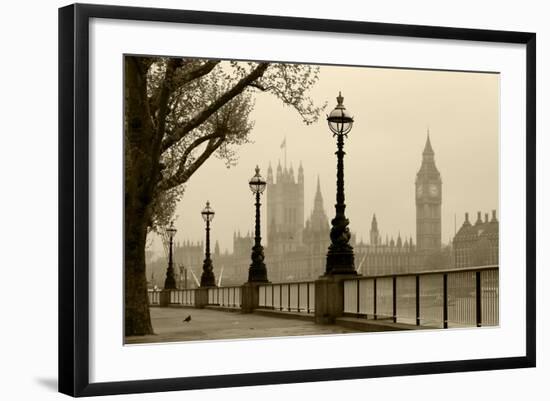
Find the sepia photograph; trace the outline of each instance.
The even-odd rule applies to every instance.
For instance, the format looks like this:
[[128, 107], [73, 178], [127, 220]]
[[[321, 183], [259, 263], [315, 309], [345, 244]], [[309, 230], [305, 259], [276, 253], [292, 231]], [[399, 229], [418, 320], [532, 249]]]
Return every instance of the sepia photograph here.
[[479, 330], [499, 326], [499, 167], [500, 73], [489, 72], [315, 64], [126, 54], [124, 58], [124, 344], [226, 340], [427, 330]]

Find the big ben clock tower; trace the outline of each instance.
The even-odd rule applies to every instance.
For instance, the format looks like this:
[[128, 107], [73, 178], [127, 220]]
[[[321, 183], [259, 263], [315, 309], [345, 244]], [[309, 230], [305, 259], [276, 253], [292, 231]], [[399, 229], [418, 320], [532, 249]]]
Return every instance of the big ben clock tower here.
[[441, 223], [442, 183], [440, 174], [435, 164], [434, 155], [428, 131], [426, 143], [422, 156], [422, 164], [417, 174], [415, 183], [416, 215], [417, 250], [440, 250], [441, 246]]

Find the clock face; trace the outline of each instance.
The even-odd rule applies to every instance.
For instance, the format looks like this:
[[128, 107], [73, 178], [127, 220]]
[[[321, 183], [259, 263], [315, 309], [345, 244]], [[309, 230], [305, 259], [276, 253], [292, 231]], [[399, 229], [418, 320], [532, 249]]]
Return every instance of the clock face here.
[[422, 196], [423, 192], [423, 186], [421, 185], [417, 187], [417, 196], [420, 197]]
[[431, 184], [429, 188], [430, 195], [433, 196], [437, 196], [438, 192], [438, 189], [436, 185], [435, 184]]

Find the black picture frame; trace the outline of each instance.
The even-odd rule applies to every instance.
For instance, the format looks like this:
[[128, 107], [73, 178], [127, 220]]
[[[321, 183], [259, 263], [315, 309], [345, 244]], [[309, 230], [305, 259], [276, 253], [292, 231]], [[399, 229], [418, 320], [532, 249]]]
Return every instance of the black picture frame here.
[[[536, 183], [535, 179], [536, 151], [536, 37], [535, 33], [424, 26], [257, 15], [98, 5], [74, 4], [59, 9], [59, 391], [72, 396], [87, 396], [274, 384], [457, 372], [535, 367], [536, 361], [536, 262], [535, 258], [536, 230]], [[88, 102], [89, 22], [91, 18], [150, 21], [228, 26], [378, 35], [524, 44], [526, 51], [526, 192], [526, 351], [524, 356], [514, 357], [389, 365], [254, 373], [114, 382], [90, 383], [89, 376], [89, 198], [89, 131]]]

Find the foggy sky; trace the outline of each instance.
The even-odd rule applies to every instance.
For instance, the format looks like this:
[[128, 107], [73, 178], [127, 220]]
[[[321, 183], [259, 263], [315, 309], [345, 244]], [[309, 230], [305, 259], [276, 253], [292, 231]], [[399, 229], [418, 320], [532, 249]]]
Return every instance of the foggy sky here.
[[[328, 103], [325, 114], [335, 107], [338, 91], [342, 91], [345, 106], [355, 118], [354, 126], [345, 142], [345, 170], [346, 214], [350, 221], [350, 230], [368, 242], [371, 219], [375, 212], [382, 237], [412, 237], [416, 244], [414, 180], [420, 165], [428, 127], [437, 165], [442, 177], [442, 242], [447, 243], [455, 233], [455, 213], [458, 229], [462, 223], [465, 212], [469, 212], [473, 220], [478, 209], [484, 213], [498, 208], [499, 152], [499, 76], [495, 74], [323, 66], [317, 83], [310, 93], [318, 104]], [[254, 200], [247, 183], [258, 163], [265, 179], [270, 161], [275, 171], [278, 162], [284, 163], [284, 152], [279, 148], [286, 135], [288, 167], [293, 166], [296, 175], [299, 162], [303, 164], [305, 179], [305, 217], [311, 213], [318, 174], [320, 178], [325, 210], [330, 219], [334, 216], [336, 169], [336, 141], [328, 129], [324, 115], [314, 125], [306, 126], [294, 110], [284, 106], [272, 96], [258, 93], [251, 118], [256, 122], [250, 138], [254, 142], [240, 147], [238, 165], [227, 170], [222, 160], [212, 157], [188, 181], [182, 202], [178, 205], [175, 223], [178, 230], [175, 241], [204, 240], [204, 223], [199, 213], [208, 199], [216, 212], [211, 231], [212, 246], [218, 240], [222, 251], [232, 251], [233, 231], [252, 232], [254, 223]], [[155, 240], [152, 248], [160, 253], [160, 241]], [[265, 218], [262, 222], [262, 235], [265, 243]], [[262, 207], [262, 218], [266, 212], [265, 203]]]

